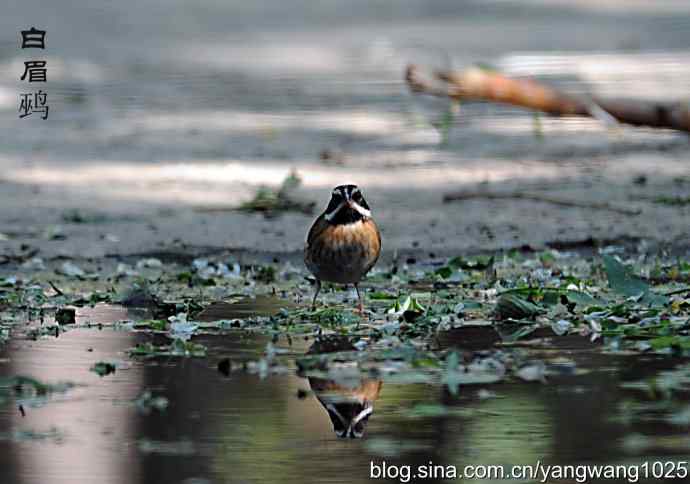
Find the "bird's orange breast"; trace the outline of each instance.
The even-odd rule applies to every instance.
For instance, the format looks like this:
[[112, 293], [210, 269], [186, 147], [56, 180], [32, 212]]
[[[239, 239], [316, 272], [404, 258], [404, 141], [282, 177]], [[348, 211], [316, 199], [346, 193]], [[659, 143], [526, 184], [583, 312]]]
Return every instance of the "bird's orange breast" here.
[[314, 232], [305, 249], [305, 262], [310, 271], [319, 279], [332, 282], [343, 283], [357, 283], [371, 269], [378, 259], [381, 248], [381, 241], [378, 229], [374, 221], [369, 218], [355, 223], [340, 225], [331, 225], [326, 222], [319, 230]]

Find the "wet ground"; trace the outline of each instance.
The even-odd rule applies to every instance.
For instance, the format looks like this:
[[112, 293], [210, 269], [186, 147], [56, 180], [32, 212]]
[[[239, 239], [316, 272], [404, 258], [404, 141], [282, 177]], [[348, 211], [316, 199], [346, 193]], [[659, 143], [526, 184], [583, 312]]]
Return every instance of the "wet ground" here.
[[[296, 365], [318, 338], [273, 337], [231, 330], [193, 337], [209, 349], [206, 358], [162, 357], [142, 360], [125, 355], [135, 344], [165, 339], [147, 332], [132, 332], [112, 325], [126, 319], [140, 320], [146, 313], [107, 305], [78, 311], [77, 327], [55, 337], [13, 340], [0, 352], [0, 376], [37, 375], [50, 383], [69, 382], [76, 385], [45, 396], [13, 397], [0, 408], [0, 442], [3, 482], [30, 483], [131, 483], [276, 482], [334, 482], [370, 482], [370, 463], [418, 467], [432, 463], [445, 469], [481, 464], [502, 465], [613, 464], [627, 467], [655, 461], [673, 462], [685, 460], [690, 444], [687, 438], [687, 384], [690, 368], [685, 361], [665, 357], [601, 354], [600, 346], [577, 336], [529, 348], [528, 357], [546, 362], [548, 377], [489, 384], [463, 384], [455, 397], [440, 382], [402, 383], [391, 375], [358, 380], [348, 386], [325, 379], [305, 378]], [[363, 439], [339, 439], [325, 406], [330, 402], [346, 405], [358, 393], [374, 404]], [[262, 358], [269, 343], [280, 356], [280, 368], [265, 377], [223, 367], [228, 357], [234, 366]], [[451, 330], [438, 336], [440, 347], [466, 347], [476, 356], [488, 341]], [[671, 404], [653, 393], [664, 387], [662, 380], [685, 382]], [[118, 369], [102, 377], [89, 370], [95, 361], [113, 362]], [[438, 478], [411, 482], [438, 482]], [[390, 482], [405, 482], [404, 475]]]

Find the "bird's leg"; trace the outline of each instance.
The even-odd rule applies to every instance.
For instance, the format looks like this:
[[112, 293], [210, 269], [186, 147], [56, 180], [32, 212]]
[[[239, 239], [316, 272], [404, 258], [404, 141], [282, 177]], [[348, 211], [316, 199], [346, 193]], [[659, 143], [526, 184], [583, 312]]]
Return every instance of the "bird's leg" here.
[[321, 289], [321, 283], [319, 279], [317, 277], [316, 282], [316, 290], [313, 299], [311, 310], [314, 311], [316, 310], [316, 303], [318, 295]]
[[361, 315], [364, 312], [363, 303], [361, 295], [359, 290], [358, 283], [354, 283], [354, 287], [356, 291], [358, 299], [358, 311]]

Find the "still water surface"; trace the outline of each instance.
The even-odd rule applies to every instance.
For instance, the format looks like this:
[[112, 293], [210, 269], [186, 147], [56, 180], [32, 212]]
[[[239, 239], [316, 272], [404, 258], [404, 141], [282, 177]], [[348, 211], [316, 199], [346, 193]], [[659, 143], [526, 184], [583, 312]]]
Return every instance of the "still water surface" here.
[[[682, 461], [689, 451], [683, 428], [666, 423], [670, 414], [660, 407], [643, 417], [630, 408], [655, 401], [643, 392], [623, 388], [622, 384], [647, 378], [680, 363], [674, 360], [602, 355], [580, 338], [568, 339], [558, 348], [534, 350], [534, 358], [566, 358], [575, 361], [577, 370], [539, 382], [516, 382], [463, 386], [458, 397], [452, 397], [442, 385], [378, 383], [381, 391], [368, 391], [374, 408], [362, 439], [339, 439], [324, 407], [317, 398], [320, 387], [299, 376], [293, 361], [308, 351], [313, 339], [278, 339], [275, 346], [286, 350], [287, 372], [265, 378], [239, 371], [226, 376], [217, 367], [224, 357], [239, 362], [259, 359], [271, 338], [237, 331], [193, 338], [209, 347], [208, 358], [132, 360], [124, 352], [138, 342], [155, 340], [150, 333], [135, 333], [109, 328], [81, 328], [38, 341], [14, 340], [0, 354], [0, 375], [31, 375], [47, 382], [71, 381], [78, 386], [40, 402], [7, 400], [0, 409], [0, 480], [4, 483], [92, 483], [307, 482], [322, 483], [369, 482], [370, 463], [396, 465], [437, 465], [462, 467], [466, 465], [534, 465], [539, 460], [545, 464], [634, 464], [657, 458]], [[88, 312], [88, 321], [106, 323], [136, 315], [122, 308], [99, 307]], [[132, 403], [147, 390], [170, 401], [166, 410], [145, 412]], [[452, 411], [444, 415], [410, 416], [411, 409], [424, 404], [443, 404]], [[117, 372], [100, 378], [88, 368], [99, 360], [119, 362]], [[442, 345], [462, 347], [477, 343], [450, 333], [441, 336]], [[642, 434], [648, 437], [641, 446], [632, 445]], [[419, 482], [441, 482], [433, 478]]]

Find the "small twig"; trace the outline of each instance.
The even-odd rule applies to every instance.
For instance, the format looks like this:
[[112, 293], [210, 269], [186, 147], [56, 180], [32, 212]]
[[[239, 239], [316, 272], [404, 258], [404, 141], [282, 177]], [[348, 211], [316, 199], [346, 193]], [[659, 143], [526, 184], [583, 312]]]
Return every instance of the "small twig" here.
[[64, 292], [59, 289], [52, 281], [48, 281], [48, 282], [51, 287], [57, 294], [57, 295], [62, 296], [64, 295]]
[[663, 294], [664, 296], [668, 296], [690, 292], [690, 287], [685, 287], [683, 288], [665, 292]]
[[36, 248], [33, 248], [24, 254], [14, 255], [0, 254], [0, 265], [6, 264], [11, 262], [15, 262], [20, 263], [25, 261], [35, 256], [40, 250]]
[[499, 292], [495, 295], [499, 296], [507, 294], [516, 293], [535, 291], [550, 292], [557, 292], [559, 293], [568, 291], [567, 289], [562, 287], [547, 287], [530, 286], [526, 287], [519, 287], [508, 289]]
[[551, 196], [532, 193], [518, 192], [499, 193], [497, 192], [482, 192], [462, 192], [448, 193], [444, 195], [443, 200], [445, 203], [454, 201], [458, 201], [474, 199], [487, 199], [491, 200], [508, 199], [520, 199], [552, 204], [560, 206], [589, 209], [593, 209], [610, 211], [626, 215], [639, 215], [642, 210], [614, 206], [606, 202], [592, 202], [560, 199]]
[[193, 207], [193, 212], [204, 213], [216, 213], [229, 212], [233, 212], [238, 210], [236, 206], [222, 206], [203, 206]]
[[283, 199], [264, 205], [260, 205], [249, 202], [242, 206], [200, 206], [193, 209], [197, 213], [215, 213], [238, 212], [257, 212], [262, 213], [268, 218], [275, 216], [281, 213], [290, 211], [302, 213], [308, 215], [312, 214], [316, 203], [309, 201], [298, 201], [290, 199], [281, 200]]

